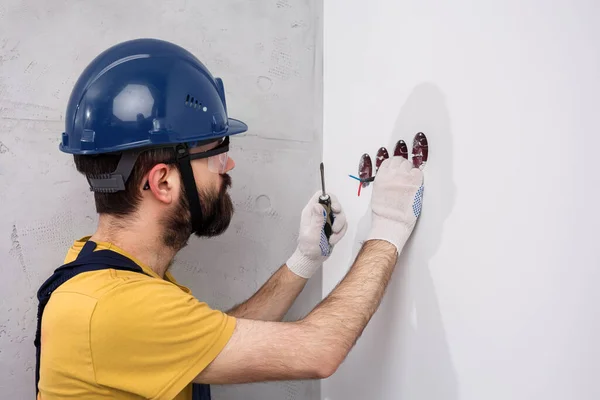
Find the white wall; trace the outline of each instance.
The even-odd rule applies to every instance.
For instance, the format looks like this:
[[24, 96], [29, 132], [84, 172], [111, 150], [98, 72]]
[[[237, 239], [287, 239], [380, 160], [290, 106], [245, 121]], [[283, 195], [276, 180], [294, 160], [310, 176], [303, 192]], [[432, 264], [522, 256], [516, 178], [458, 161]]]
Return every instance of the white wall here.
[[[0, 227], [0, 399], [33, 398], [35, 357], [33, 342], [37, 307], [35, 292], [48, 275], [59, 266], [73, 240], [93, 232], [96, 220], [92, 196], [83, 177], [76, 173], [70, 157], [58, 151], [68, 96], [77, 77], [95, 55], [117, 42], [138, 37], [154, 37], [174, 41], [195, 53], [215, 75], [223, 78], [231, 115], [248, 123], [250, 129], [246, 136], [232, 139], [232, 153], [237, 165], [232, 174], [232, 196], [237, 210], [228, 233], [206, 242], [192, 240], [176, 261], [173, 273], [201, 299], [218, 308], [226, 309], [251, 295], [287, 258], [294, 249], [301, 209], [317, 188], [322, 146], [321, 95], [322, 7], [320, 1], [256, 0], [217, 0], [201, 1], [171, 0], [155, 2], [137, 0], [69, 1], [1, 0], [0, 9]], [[320, 399], [319, 382], [284, 382], [213, 388], [214, 399]], [[321, 286], [319, 277], [313, 278], [288, 316], [293, 319], [309, 311], [320, 298]]]
[[345, 273], [367, 231], [370, 188], [356, 197], [357, 182], [346, 176], [356, 173], [360, 155], [367, 151], [373, 158], [379, 146], [386, 145], [391, 152], [396, 139], [410, 140], [421, 130], [430, 138], [430, 161], [425, 170], [424, 210], [410, 244], [402, 256], [383, 303], [344, 365], [321, 386], [325, 400], [372, 399], [451, 400], [600, 399], [600, 258], [598, 251], [600, 184], [596, 155], [600, 147], [598, 100], [600, 93], [600, 3], [593, 1], [452, 1], [333, 0], [325, 2], [324, 59], [324, 153], [329, 189], [340, 197], [349, 217], [349, 232], [324, 270], [323, 291], [326, 295]]

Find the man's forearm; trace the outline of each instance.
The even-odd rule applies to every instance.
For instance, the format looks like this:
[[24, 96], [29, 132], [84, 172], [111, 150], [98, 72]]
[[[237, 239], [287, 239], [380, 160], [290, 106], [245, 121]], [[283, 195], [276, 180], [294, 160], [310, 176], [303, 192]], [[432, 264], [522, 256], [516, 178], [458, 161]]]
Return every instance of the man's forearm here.
[[313, 337], [310, 342], [316, 351], [330, 350], [326, 362], [331, 364], [331, 369], [335, 370], [343, 360], [359, 338], [367, 324], [378, 307], [383, 296], [397, 261], [397, 251], [395, 246], [385, 241], [379, 240], [372, 240], [364, 243], [352, 267], [346, 276], [326, 298], [309, 314], [301, 322], [313, 327]]
[[290, 271], [286, 265], [282, 265], [271, 277], [253, 296], [243, 303], [236, 306], [226, 313], [232, 316], [242, 318], [269, 321], [280, 321], [287, 312], [297, 297], [306, 285], [307, 279], [301, 277]]

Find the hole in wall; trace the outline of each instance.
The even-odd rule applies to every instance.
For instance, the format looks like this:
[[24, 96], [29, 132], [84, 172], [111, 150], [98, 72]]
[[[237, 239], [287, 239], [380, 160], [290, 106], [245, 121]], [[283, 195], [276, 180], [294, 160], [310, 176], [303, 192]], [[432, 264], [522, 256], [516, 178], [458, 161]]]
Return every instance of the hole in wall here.
[[[360, 179], [366, 179], [371, 177], [373, 171], [371, 158], [370, 158], [369, 154], [365, 153], [361, 157], [359, 164], [358, 171]], [[362, 187], [364, 188], [368, 186], [370, 182], [362, 182]]]
[[269, 197], [266, 195], [261, 195], [256, 198], [255, 204], [257, 209], [258, 210], [263, 212], [269, 210], [271, 206], [271, 202]]
[[428, 158], [428, 141], [424, 133], [420, 132], [415, 135], [413, 142], [413, 148], [412, 152], [413, 156], [413, 167], [423, 169], [427, 162]]
[[385, 147], [381, 147], [378, 151], [377, 153], [376, 160], [376, 173], [384, 160], [389, 158], [389, 154], [386, 148]]
[[403, 140], [399, 140], [396, 144], [394, 152], [394, 156], [401, 156], [406, 159], [408, 159], [408, 150], [406, 142]]

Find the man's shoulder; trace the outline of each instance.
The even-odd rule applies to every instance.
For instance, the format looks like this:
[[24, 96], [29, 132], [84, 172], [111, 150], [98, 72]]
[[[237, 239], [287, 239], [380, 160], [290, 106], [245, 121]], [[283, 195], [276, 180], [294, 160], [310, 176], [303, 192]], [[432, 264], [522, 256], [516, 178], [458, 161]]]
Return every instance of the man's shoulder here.
[[56, 289], [54, 293], [61, 293], [61, 295], [77, 294], [87, 296], [98, 300], [108, 295], [114, 291], [135, 289], [136, 291], [159, 287], [170, 283], [150, 276], [143, 273], [123, 270], [117, 270], [110, 268], [100, 270], [83, 272], [71, 278]]
[[62, 320], [66, 317], [71, 319], [76, 315], [78, 320], [88, 320], [90, 329], [116, 328], [121, 324], [125, 327], [139, 325], [144, 326], [148, 324], [161, 313], [166, 314], [182, 308], [188, 312], [192, 309], [204, 308], [198, 300], [175, 284], [171, 282], [141, 273], [130, 271], [109, 269], [83, 272], [70, 279], [57, 288], [52, 295], [44, 314], [45, 318]]
[[[136, 307], [141, 309], [150, 301], [151, 293], [158, 293], [162, 291], [164, 286], [170, 284], [159, 279], [150, 277], [144, 274], [130, 271], [117, 271], [113, 269], [106, 269], [81, 273], [71, 278], [57, 288], [51, 296], [43, 316], [46, 321], [55, 320], [65, 321], [67, 319], [83, 321], [92, 319], [94, 316], [104, 318], [117, 318], [124, 313], [137, 313]], [[122, 309], [118, 304], [125, 305], [131, 302], [127, 299], [137, 299], [126, 309]], [[95, 310], [102, 304], [101, 310], [109, 311], [106, 313], [99, 313]]]

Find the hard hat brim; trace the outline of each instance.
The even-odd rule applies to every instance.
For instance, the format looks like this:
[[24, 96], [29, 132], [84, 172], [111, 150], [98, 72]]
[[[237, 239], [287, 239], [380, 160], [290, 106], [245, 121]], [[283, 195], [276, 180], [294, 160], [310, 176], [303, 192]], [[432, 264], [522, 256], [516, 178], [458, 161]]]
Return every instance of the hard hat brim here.
[[228, 118], [228, 122], [229, 128], [227, 132], [227, 135], [233, 135], [237, 134], [242, 133], [248, 130], [248, 125], [243, 122], [239, 120], [231, 118]]

